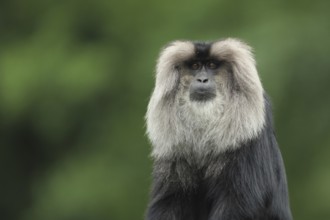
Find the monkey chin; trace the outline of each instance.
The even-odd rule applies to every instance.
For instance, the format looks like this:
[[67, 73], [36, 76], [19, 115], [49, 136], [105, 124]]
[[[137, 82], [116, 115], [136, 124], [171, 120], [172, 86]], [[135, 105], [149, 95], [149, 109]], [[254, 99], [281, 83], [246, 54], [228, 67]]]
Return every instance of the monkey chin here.
[[189, 116], [193, 116], [190, 120], [194, 121], [197, 120], [195, 119], [202, 120], [200, 124], [203, 124], [202, 121], [214, 121], [214, 120], [222, 115], [224, 106], [223, 105], [223, 100], [221, 96], [216, 94], [211, 94], [213, 95], [203, 96], [205, 97], [200, 96], [199, 99], [194, 98], [190, 97], [189, 104], [185, 106], [184, 107], [185, 112], [189, 112]]

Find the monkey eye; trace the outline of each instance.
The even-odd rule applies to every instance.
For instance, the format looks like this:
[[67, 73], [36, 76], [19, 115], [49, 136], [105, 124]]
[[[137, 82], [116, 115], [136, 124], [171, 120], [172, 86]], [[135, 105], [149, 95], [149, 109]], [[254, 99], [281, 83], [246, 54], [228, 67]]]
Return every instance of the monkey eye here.
[[210, 69], [214, 69], [218, 68], [218, 64], [213, 61], [211, 61], [207, 63], [207, 67]]
[[200, 64], [198, 63], [192, 63], [190, 67], [192, 68], [190, 69], [196, 70], [200, 68]]

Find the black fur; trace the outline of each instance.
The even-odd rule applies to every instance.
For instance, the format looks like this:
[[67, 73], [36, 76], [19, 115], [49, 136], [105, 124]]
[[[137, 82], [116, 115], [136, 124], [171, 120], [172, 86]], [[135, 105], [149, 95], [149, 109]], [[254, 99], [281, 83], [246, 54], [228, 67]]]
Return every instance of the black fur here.
[[212, 44], [213, 43], [199, 42], [195, 42], [194, 45], [195, 49], [195, 53], [193, 58], [191, 59], [193, 60], [188, 60], [188, 63], [190, 63], [198, 60], [199, 61], [203, 64], [204, 64], [208, 61], [212, 59], [212, 57], [210, 55], [210, 51]]
[[196, 57], [200, 59], [201, 58], [206, 58], [208, 57], [210, 53], [211, 43], [200, 42], [196, 42], [194, 43], [195, 49], [195, 53]]
[[258, 137], [243, 144], [237, 150], [229, 151], [219, 155], [208, 155], [205, 161], [197, 160], [194, 155], [178, 156], [156, 160], [154, 164], [152, 197], [149, 206], [146, 217], [147, 220], [288, 220], [292, 219], [289, 204], [286, 178], [284, 166], [279, 148], [276, 141], [273, 129], [271, 107], [266, 97], [266, 124], [262, 132]]

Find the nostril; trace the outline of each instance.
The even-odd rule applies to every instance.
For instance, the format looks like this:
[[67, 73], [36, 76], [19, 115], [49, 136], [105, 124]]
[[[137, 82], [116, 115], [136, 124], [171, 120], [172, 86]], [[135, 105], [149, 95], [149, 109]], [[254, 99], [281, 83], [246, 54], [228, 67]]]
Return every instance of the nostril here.
[[208, 78], [198, 78], [197, 81], [201, 83], [207, 83], [208, 82]]

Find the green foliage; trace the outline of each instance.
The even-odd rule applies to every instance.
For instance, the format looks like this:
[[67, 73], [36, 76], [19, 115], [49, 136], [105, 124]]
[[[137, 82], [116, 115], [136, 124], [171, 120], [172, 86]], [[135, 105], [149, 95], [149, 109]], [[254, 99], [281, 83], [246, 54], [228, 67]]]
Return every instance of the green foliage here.
[[330, 161], [327, 157], [330, 153], [330, 95], [328, 87], [330, 80], [328, 54], [330, 50], [329, 1], [276, 1], [270, 2], [254, 1], [177, 1], [171, 0], [160, 2], [147, 0], [141, 1], [95, 1], [12, 0], [0, 2], [0, 127], [1, 131], [0, 164], [2, 176], [0, 183], [0, 219], [9, 220], [97, 220], [110, 219], [119, 220], [142, 219], [146, 208], [150, 184], [151, 162], [149, 156], [150, 146], [144, 133], [144, 114], [153, 85], [155, 60], [161, 47], [168, 42], [176, 39], [213, 40], [229, 36], [242, 38], [254, 47], [260, 74], [265, 88], [273, 99], [277, 135], [286, 164], [293, 214], [296, 219], [330, 219]]

